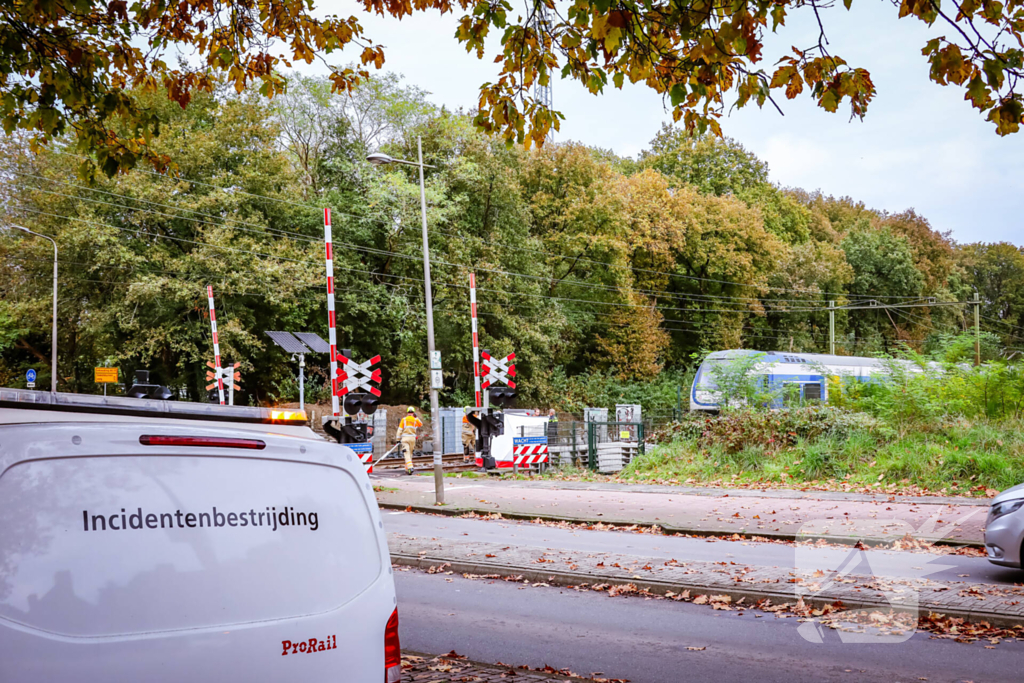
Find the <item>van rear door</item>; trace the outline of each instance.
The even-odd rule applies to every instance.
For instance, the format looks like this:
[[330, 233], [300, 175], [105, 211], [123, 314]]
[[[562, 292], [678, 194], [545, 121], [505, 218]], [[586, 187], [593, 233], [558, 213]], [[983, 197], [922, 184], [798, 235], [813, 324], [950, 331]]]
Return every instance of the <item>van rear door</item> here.
[[300, 438], [193, 421], [128, 422], [0, 425], [0, 668], [2, 680], [113, 680], [379, 681], [383, 673], [383, 633], [396, 603], [388, 553], [373, 492], [359, 460], [348, 449], [313, 438]]

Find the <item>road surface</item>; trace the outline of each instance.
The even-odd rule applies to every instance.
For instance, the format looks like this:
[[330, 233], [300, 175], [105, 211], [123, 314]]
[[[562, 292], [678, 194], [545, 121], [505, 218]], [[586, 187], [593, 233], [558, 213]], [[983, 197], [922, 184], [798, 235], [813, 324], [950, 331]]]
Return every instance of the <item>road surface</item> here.
[[839, 633], [824, 628], [823, 643], [808, 642], [797, 630], [802, 624], [795, 618], [779, 619], [770, 614], [726, 612], [686, 603], [628, 597], [609, 598], [605, 593], [578, 592], [565, 588], [528, 587], [503, 581], [472, 580], [412, 570], [394, 572], [399, 603], [401, 644], [407, 650], [441, 653], [453, 650], [474, 660], [539, 667], [549, 665], [587, 675], [601, 671], [604, 677], [625, 678], [635, 683], [725, 682], [762, 683], [897, 681], [960, 682], [1021, 681], [1024, 643], [1004, 642], [986, 650], [987, 641], [966, 644], [930, 639], [928, 634], [916, 634], [903, 643], [842, 643]]
[[[480, 520], [383, 510], [382, 514], [387, 532], [416, 536], [494, 542], [578, 551], [620, 553], [686, 561], [732, 561], [738, 564], [777, 567], [798, 567], [802, 571], [837, 570], [851, 551], [843, 547], [795, 547], [791, 545], [742, 541], [709, 541], [705, 539], [629, 532], [558, 528], [525, 522]], [[862, 564], [852, 569], [852, 573], [900, 578], [927, 578], [935, 580], [1001, 584], [1024, 583], [1024, 571], [998, 567], [979, 557], [869, 550], [864, 552]]]

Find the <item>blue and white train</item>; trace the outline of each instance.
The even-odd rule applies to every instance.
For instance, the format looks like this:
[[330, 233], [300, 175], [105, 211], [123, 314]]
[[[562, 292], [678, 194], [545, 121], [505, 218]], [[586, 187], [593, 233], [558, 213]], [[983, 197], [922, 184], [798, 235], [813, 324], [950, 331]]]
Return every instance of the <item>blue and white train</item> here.
[[[759, 378], [761, 387], [779, 397], [772, 403], [776, 407], [784, 407], [784, 396], [797, 397], [803, 401], [828, 401], [828, 377], [848, 378], [858, 381], [868, 381], [888, 374], [886, 361], [873, 358], [773, 351], [765, 352], [750, 350], [728, 350], [710, 353], [702, 363], [695, 377], [690, 396], [690, 411], [719, 411], [719, 394], [713, 369], [716, 364], [727, 364], [742, 358], [756, 355], [763, 356], [753, 370], [754, 375]], [[917, 365], [903, 361], [910, 371], [919, 371]]]

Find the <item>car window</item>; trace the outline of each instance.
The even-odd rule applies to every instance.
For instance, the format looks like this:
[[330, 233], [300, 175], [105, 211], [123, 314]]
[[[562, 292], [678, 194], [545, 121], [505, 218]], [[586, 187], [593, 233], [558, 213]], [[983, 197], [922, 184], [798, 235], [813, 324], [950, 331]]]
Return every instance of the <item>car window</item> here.
[[0, 547], [0, 616], [35, 628], [75, 636], [101, 636], [227, 625], [325, 612], [340, 607], [370, 585], [382, 572], [380, 537], [359, 482], [343, 468], [274, 458], [273, 448], [249, 457], [197, 457], [187, 452], [133, 455], [51, 458], [21, 462], [6, 470], [0, 480]]

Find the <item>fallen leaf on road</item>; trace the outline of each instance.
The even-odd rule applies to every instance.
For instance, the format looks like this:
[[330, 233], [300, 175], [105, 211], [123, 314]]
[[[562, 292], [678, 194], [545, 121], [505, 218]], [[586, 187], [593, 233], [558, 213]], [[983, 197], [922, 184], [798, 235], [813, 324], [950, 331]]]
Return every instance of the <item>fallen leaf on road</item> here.
[[696, 647], [698, 646], [687, 646], [686, 650], [693, 651], [701, 651], [706, 650], [706, 646]]

